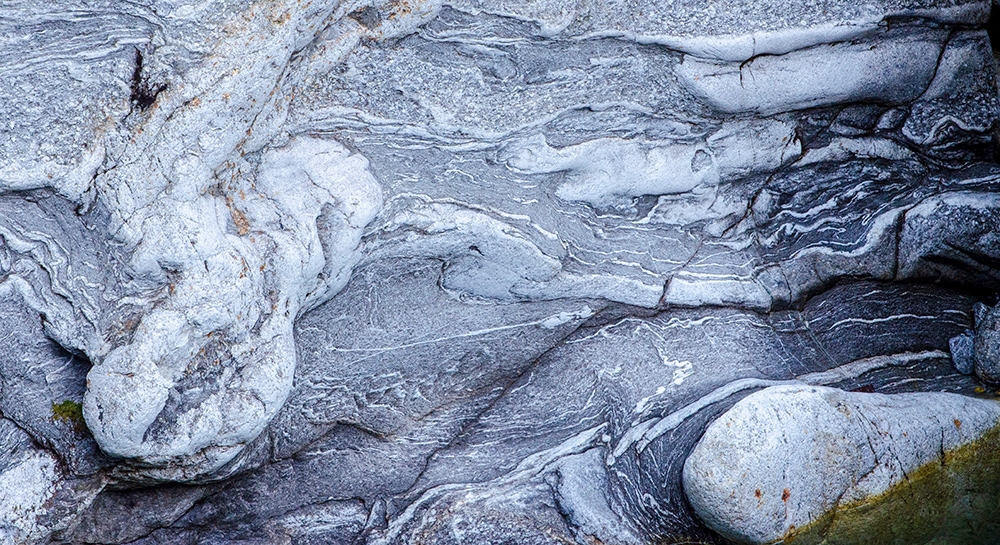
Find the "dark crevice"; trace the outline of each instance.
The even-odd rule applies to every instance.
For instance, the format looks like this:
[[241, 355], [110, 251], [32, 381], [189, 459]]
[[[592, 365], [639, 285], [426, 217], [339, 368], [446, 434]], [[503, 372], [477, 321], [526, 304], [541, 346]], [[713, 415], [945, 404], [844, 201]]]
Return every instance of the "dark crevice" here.
[[995, 55], [1000, 53], [1000, 10], [996, 9], [991, 9], [990, 16], [986, 24], [985, 29], [988, 35], [991, 45], [991, 47]]
[[142, 111], [148, 109], [156, 100], [158, 95], [167, 88], [165, 84], [155, 85], [150, 84], [143, 76], [143, 68], [144, 64], [143, 55], [140, 49], [135, 47], [135, 65], [131, 80], [130, 89], [131, 89], [130, 102]]

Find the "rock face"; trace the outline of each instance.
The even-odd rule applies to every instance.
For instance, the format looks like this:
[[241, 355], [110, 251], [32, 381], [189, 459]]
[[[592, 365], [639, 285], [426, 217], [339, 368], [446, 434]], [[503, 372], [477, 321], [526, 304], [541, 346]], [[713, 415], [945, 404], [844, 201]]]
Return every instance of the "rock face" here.
[[975, 374], [984, 381], [993, 385], [1000, 383], [1000, 310], [1000, 306], [991, 308], [981, 303], [977, 303], [973, 311], [973, 321], [974, 329], [968, 329], [950, 340], [952, 359], [956, 369], [965, 374]]
[[974, 351], [973, 357], [975, 371], [980, 378], [991, 383], [1000, 382], [1000, 313], [994, 308], [986, 311], [976, 322], [976, 330], [973, 343]]
[[745, 394], [790, 382], [893, 393], [942, 392], [991, 397], [968, 368], [993, 381], [985, 363], [1000, 345], [971, 319], [973, 306], [1000, 290], [1000, 168], [994, 159], [1000, 106], [986, 0], [880, 0], [866, 3], [436, 0], [139, 0], [71, 0], [43, 5], [17, 0], [0, 9], [0, 431], [0, 540], [36, 543], [639, 543], [723, 540], [692, 513], [680, 484], [683, 462], [709, 423]]
[[[685, 463], [683, 474], [684, 489], [695, 511], [704, 522], [725, 537], [739, 543], [772, 543], [792, 535], [842, 508], [880, 496], [930, 463], [946, 465], [946, 453], [972, 442], [1000, 425], [1000, 403], [992, 400], [978, 400], [954, 394], [922, 393], [888, 395], [846, 392], [833, 388], [788, 385], [768, 388], [743, 399], [710, 425]], [[992, 517], [991, 513], [980, 513], [976, 516]]]

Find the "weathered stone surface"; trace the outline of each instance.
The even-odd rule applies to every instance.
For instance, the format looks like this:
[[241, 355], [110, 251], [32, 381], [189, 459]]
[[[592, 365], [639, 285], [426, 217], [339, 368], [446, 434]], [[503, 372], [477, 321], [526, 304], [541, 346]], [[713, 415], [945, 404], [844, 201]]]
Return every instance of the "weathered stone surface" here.
[[2, 455], [0, 459], [0, 485], [5, 493], [0, 498], [0, 540], [11, 543], [34, 541], [45, 537], [48, 529], [39, 520], [47, 512], [46, 505], [54, 496], [61, 476], [57, 466], [57, 460], [49, 453], [36, 447], [27, 433], [20, 429], [11, 420], [1, 419], [0, 424], [0, 444]]
[[[887, 393], [944, 391], [985, 397], [979, 378], [957, 372], [950, 359], [974, 364], [985, 378], [991, 314], [974, 305], [1000, 290], [994, 125], [1000, 116], [986, 0], [882, 0], [866, 3], [436, 0], [232, 2], [76, 0], [43, 6], [16, 1], [0, 11], [0, 304], [0, 422], [14, 427], [9, 468], [34, 466], [17, 517], [0, 512], [1, 530], [24, 542], [105, 543], [640, 543], [721, 539], [695, 518], [681, 491], [681, 467], [706, 426], [741, 397], [769, 385], [797, 382]], [[948, 342], [972, 327], [976, 339], [954, 348]]]
[[[913, 101], [929, 85], [934, 75], [947, 35], [941, 32], [930, 31], [917, 33], [887, 31], [884, 35], [858, 44], [842, 43], [819, 46], [778, 56], [754, 56], [744, 61], [723, 64], [687, 57], [678, 67], [678, 76], [684, 87], [722, 113], [754, 113], [766, 115], [806, 108], [856, 102], [899, 104]], [[836, 78], [829, 77], [838, 72], [842, 75]]]
[[887, 395], [849, 392], [830, 388], [788, 385], [771, 387], [745, 398], [711, 424], [685, 463], [683, 477], [685, 492], [699, 518], [723, 536], [740, 543], [771, 543], [794, 534], [839, 508], [878, 497], [926, 464], [945, 464], [945, 454], [975, 440], [1000, 423], [1000, 403], [950, 394], [927, 393]]
[[995, 384], [1000, 382], [1000, 313], [993, 307], [977, 324], [974, 345], [974, 357], [976, 374], [985, 381]]
[[982, 380], [992, 385], [1000, 384], [1000, 312], [997, 307], [991, 308], [981, 303], [976, 303], [973, 311], [974, 321], [974, 330], [967, 330], [957, 337], [953, 337], [950, 341], [953, 362], [961, 372], [969, 374], [973, 372]]
[[953, 362], [957, 370], [962, 373], [968, 375], [972, 374], [975, 370], [974, 341], [975, 338], [973, 330], [968, 330], [960, 335], [949, 340], [949, 348]]
[[901, 275], [937, 281], [955, 281], [976, 285], [989, 285], [995, 277], [997, 260], [1000, 256], [998, 240], [1000, 229], [1000, 199], [993, 192], [966, 191], [956, 188], [956, 191], [950, 191], [931, 197], [906, 212], [899, 242]]

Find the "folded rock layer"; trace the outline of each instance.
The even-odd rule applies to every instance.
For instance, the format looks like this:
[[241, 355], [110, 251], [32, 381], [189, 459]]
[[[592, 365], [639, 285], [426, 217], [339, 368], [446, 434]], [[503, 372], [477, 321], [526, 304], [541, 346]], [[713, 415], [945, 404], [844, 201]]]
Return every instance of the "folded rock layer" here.
[[987, 383], [952, 366], [951, 339], [958, 338], [957, 362], [992, 352], [972, 337], [972, 308], [1000, 290], [996, 142], [1000, 108], [986, 0], [881, 0], [874, 2], [595, 2], [588, 0], [212, 0], [73, 0], [42, 5], [16, 1], [0, 6], [0, 424], [9, 447], [0, 454], [0, 483], [24, 483], [17, 495], [0, 496], [0, 541], [87, 543], [567, 543], [722, 542], [691, 508], [681, 487], [683, 462], [709, 423], [744, 395], [776, 383], [985, 396]]

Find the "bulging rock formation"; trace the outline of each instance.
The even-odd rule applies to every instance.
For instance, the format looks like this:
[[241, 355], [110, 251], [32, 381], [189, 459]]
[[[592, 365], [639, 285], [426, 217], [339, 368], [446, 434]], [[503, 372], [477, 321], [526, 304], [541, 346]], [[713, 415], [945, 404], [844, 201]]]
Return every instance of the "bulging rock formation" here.
[[[746, 397], [711, 424], [687, 460], [683, 472], [684, 491], [701, 520], [727, 538], [739, 543], [773, 543], [786, 538], [797, 538], [811, 526], [828, 526], [816, 532], [835, 542], [844, 539], [836, 522], [857, 505], [873, 501], [903, 483], [909, 483], [924, 466], [955, 464], [955, 457], [948, 454], [972, 443], [1000, 426], [1000, 402], [944, 393], [874, 394], [811, 386], [784, 385], [771, 387]], [[969, 526], [994, 526], [992, 512], [972, 512], [984, 506], [971, 503], [964, 514]], [[906, 530], [877, 535], [881, 528], [867, 519], [871, 541], [898, 539]], [[921, 505], [911, 505], [913, 530], [921, 531]], [[980, 456], [994, 456], [994, 452], [984, 451]], [[990, 530], [977, 527], [981, 535]], [[885, 513], [885, 519], [897, 513]]]
[[[880, 0], [866, 3], [438, 0], [72, 0], [41, 5], [16, 0], [0, 7], [0, 441], [0, 537], [15, 543], [723, 543], [728, 533], [687, 502], [681, 480], [686, 458], [711, 422], [756, 389], [793, 384], [952, 399], [993, 398], [991, 314], [972, 317], [1000, 292], [1000, 211], [996, 129], [1000, 108], [988, 0]], [[898, 437], [883, 444], [924, 461], [924, 451]], [[886, 424], [907, 430], [904, 413], [885, 413]], [[986, 430], [967, 423], [962, 442]]]

